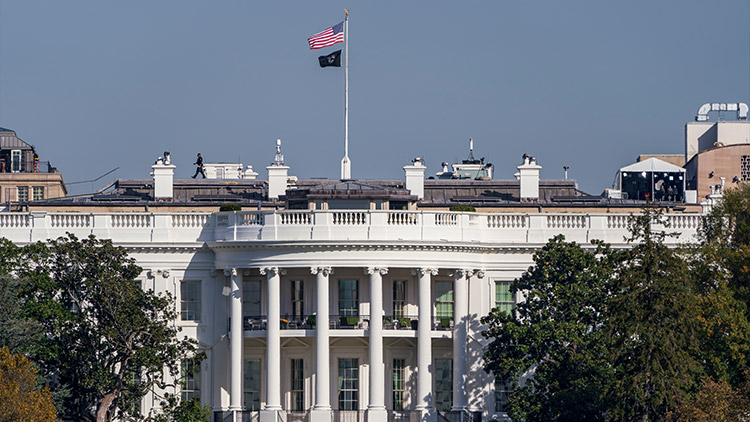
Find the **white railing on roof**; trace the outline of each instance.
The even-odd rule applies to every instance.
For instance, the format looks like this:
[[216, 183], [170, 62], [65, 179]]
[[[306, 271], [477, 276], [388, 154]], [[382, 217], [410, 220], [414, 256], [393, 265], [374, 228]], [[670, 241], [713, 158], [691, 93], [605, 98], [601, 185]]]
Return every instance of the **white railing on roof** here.
[[[539, 245], [558, 234], [562, 234], [569, 240], [587, 244], [596, 239], [615, 244], [622, 244], [628, 235], [629, 214], [595, 214], [553, 213], [539, 214], [430, 211], [354, 210], [282, 210], [207, 213], [68, 213], [60, 212], [0, 213], [0, 237], [6, 237], [15, 242], [26, 242], [56, 238], [69, 232], [79, 237], [92, 235], [125, 244], [176, 242], [190, 243], [236, 241], [332, 241], [341, 240], [411, 242], [463, 242], [497, 244]], [[666, 214], [666, 224], [658, 227], [669, 232], [680, 232], [679, 236], [668, 241], [678, 243], [692, 241], [701, 221], [701, 214]]]
[[527, 215], [509, 214], [494, 214], [492, 215], [487, 215], [487, 227], [492, 229], [499, 228], [507, 229], [512, 228], [514, 229], [519, 228], [523, 228], [527, 227]]
[[[311, 224], [312, 219], [311, 218], [312, 215], [310, 211], [304, 211], [296, 212], [292, 211], [279, 214], [279, 220], [280, 224], [285, 225], [306, 225]], [[257, 217], [255, 221], [262, 221], [262, 214], [241, 214], [244, 216], [253, 216]]]

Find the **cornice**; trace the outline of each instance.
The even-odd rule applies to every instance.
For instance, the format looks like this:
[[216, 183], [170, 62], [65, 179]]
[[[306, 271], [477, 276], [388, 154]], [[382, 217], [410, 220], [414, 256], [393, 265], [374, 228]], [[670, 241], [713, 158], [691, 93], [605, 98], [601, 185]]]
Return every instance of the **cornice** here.
[[201, 244], [161, 244], [145, 243], [138, 244], [115, 244], [115, 246], [121, 246], [131, 253], [159, 253], [182, 254], [195, 253], [201, 250], [210, 250], [205, 243]]
[[390, 242], [332, 241], [328, 242], [314, 241], [249, 242], [237, 241], [230, 242], [210, 242], [206, 245], [212, 250], [217, 251], [271, 249], [284, 249], [330, 251], [370, 251], [409, 252], [418, 251], [472, 253], [495, 254], [527, 254], [532, 253], [545, 245], [541, 244], [489, 244], [467, 243], [425, 242], [412, 242], [406, 243]]

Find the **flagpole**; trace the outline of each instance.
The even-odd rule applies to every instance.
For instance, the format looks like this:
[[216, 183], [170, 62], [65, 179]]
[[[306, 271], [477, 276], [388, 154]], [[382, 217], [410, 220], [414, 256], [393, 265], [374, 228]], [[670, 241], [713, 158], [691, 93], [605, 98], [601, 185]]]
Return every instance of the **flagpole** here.
[[346, 180], [351, 179], [351, 162], [348, 155], [348, 98], [349, 100], [348, 91], [348, 68], [349, 70], [348, 61], [348, 19], [349, 11], [345, 9], [346, 13], [346, 17], [344, 23], [344, 35], [345, 49], [344, 53], [345, 57], [345, 114], [344, 118], [345, 122], [345, 153], [341, 163], [341, 179]]

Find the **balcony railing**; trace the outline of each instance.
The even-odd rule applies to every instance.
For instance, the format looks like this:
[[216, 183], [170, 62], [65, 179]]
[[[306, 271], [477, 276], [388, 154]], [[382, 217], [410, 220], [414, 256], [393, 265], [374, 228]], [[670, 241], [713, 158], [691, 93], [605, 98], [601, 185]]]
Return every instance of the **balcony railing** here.
[[366, 412], [362, 410], [332, 410], [332, 422], [366, 422]]
[[243, 318], [243, 330], [248, 331], [267, 330], [267, 316], [262, 315], [260, 316], [248, 316]]
[[236, 413], [240, 414], [242, 422], [259, 422], [260, 418], [260, 411], [241, 410], [243, 411], [215, 411], [214, 413], [213, 422], [235, 422], [234, 415]]
[[291, 317], [286, 315], [281, 318], [281, 329], [284, 330], [303, 329], [308, 330], [315, 329], [316, 325], [316, 315], [307, 315], [299, 317]]
[[331, 329], [369, 329], [369, 316], [365, 315], [351, 316], [334, 315], [330, 315], [329, 323]]
[[433, 320], [433, 330], [441, 331], [445, 331], [452, 330], [454, 325], [454, 321], [453, 317], [434, 317]]
[[[349, 316], [329, 315], [329, 329], [369, 329], [369, 315]], [[309, 315], [302, 318], [298, 318], [280, 317], [280, 330], [314, 330], [316, 327], [316, 315]], [[268, 319], [266, 315], [259, 315], [257, 316], [247, 316], [243, 318], [243, 330], [248, 331], [258, 331], [267, 330]], [[389, 325], [385, 325], [386, 319], [384, 316], [384, 329], [416, 329], [416, 319], [413, 320], [409, 319], [408, 325], [402, 328], [398, 328], [399, 322], [395, 322], [391, 320]], [[229, 330], [231, 326], [231, 317], [228, 322]], [[404, 321], [409, 318], [403, 318]]]
[[[26, 213], [0, 213], [0, 227], [3, 236], [14, 242], [31, 242], [64, 236], [69, 231], [80, 238], [90, 235], [112, 239], [115, 243], [150, 242], [201, 242], [299, 240], [360, 240], [409, 242], [414, 241], [528, 244], [542, 244], [557, 234], [564, 234], [567, 240], [585, 243], [597, 239], [616, 244], [623, 244], [628, 232], [629, 214], [501, 214], [437, 211], [390, 211], [386, 210], [346, 211], [309, 210], [305, 211], [249, 211], [213, 213], [52, 213], [43, 211]], [[654, 229], [680, 233], [680, 236], [667, 238], [667, 243], [676, 244], [694, 240], [697, 229], [701, 222], [701, 214], [666, 214], [666, 225], [654, 224]]]
[[388, 410], [388, 422], [420, 422], [422, 413], [421, 411], [413, 410], [406, 410], [400, 411]]
[[404, 315], [402, 316], [383, 316], [383, 328], [387, 330], [418, 330], [418, 320], [416, 315]]

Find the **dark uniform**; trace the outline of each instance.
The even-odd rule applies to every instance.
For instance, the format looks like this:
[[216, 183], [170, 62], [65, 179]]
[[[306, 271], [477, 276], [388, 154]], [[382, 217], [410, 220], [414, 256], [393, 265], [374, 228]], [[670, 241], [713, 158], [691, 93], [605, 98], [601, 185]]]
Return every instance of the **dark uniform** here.
[[206, 177], [203, 166], [203, 159], [200, 154], [201, 153], [197, 154], [197, 159], [194, 165], [197, 165], [196, 171], [192, 178], [196, 178], [199, 173], [202, 175], [205, 180]]

